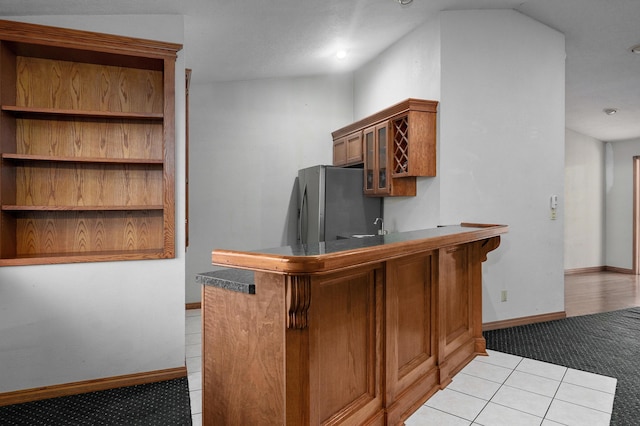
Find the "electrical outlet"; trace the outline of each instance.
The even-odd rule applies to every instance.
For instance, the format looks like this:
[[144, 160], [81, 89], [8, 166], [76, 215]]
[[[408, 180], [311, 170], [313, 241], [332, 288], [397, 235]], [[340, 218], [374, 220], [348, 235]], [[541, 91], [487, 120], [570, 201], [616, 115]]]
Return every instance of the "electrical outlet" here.
[[501, 302], [506, 302], [507, 300], [507, 290], [502, 290], [501, 293]]
[[557, 216], [558, 200], [558, 196], [556, 195], [551, 195], [550, 200], [550, 211], [551, 209], [550, 215], [550, 219], [552, 220], [556, 220]]

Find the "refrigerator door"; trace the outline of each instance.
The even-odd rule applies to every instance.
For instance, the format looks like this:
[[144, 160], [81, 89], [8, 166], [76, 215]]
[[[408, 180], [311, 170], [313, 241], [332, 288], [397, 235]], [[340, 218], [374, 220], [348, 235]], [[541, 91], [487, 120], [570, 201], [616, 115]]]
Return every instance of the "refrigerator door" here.
[[366, 197], [363, 193], [363, 170], [334, 167], [327, 167], [325, 172], [326, 176], [325, 185], [324, 240], [327, 241], [359, 234], [368, 234], [373, 235], [377, 234], [378, 226], [374, 224], [376, 217], [382, 217], [382, 199], [378, 197]]
[[298, 243], [305, 244], [334, 240], [341, 237], [346, 238], [358, 234], [376, 234], [378, 227], [374, 223], [375, 219], [382, 216], [382, 198], [365, 197], [363, 193], [363, 170], [320, 165], [300, 170], [298, 174], [299, 201], [298, 216]]
[[315, 166], [308, 168], [299, 170], [298, 177], [299, 198], [298, 225], [298, 243], [305, 244], [312, 242], [324, 241], [324, 192], [323, 188], [324, 176], [324, 166]]

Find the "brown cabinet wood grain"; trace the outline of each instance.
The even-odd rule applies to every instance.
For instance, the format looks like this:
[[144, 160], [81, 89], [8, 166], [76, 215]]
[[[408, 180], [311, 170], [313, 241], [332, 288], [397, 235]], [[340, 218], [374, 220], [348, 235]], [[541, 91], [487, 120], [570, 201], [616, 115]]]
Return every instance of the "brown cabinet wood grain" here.
[[14, 265], [115, 260], [166, 258], [174, 257], [174, 185], [175, 105], [174, 100], [175, 60], [179, 45], [110, 35], [5, 21], [0, 21], [0, 157], [0, 265]]
[[[416, 196], [416, 176], [436, 176], [436, 147], [437, 101], [408, 99], [386, 109], [333, 132], [334, 144], [334, 165], [343, 166], [362, 163], [364, 168], [365, 195], [373, 196]], [[350, 162], [347, 158], [346, 138], [355, 132], [361, 132], [362, 159], [356, 162], [355, 158]]]
[[389, 121], [384, 121], [368, 128], [363, 131], [365, 151], [364, 154], [364, 191], [365, 195], [374, 196], [416, 196], [416, 182], [415, 178], [401, 178], [393, 179], [391, 172], [392, 158], [390, 154], [389, 127]]
[[361, 130], [335, 140], [333, 143], [333, 166], [352, 166], [364, 163], [363, 162], [363, 155], [362, 134]]
[[[397, 424], [407, 416], [407, 412], [416, 411], [415, 402], [423, 400], [425, 395], [430, 395], [438, 389], [437, 314], [438, 310], [435, 304], [438, 286], [437, 253], [429, 251], [424, 253], [387, 261], [386, 266], [386, 393], [388, 424]], [[402, 395], [414, 395], [408, 397]]]
[[[213, 250], [213, 264], [254, 270], [255, 294], [241, 293], [211, 285], [203, 285], [203, 424], [370, 425], [400, 425], [434, 393], [448, 384], [453, 376], [477, 355], [486, 353], [482, 329], [482, 263], [490, 251], [498, 247], [505, 226], [475, 224], [379, 237], [380, 244], [340, 243], [340, 250], [323, 245], [321, 254], [291, 254], [291, 249], [244, 252], [225, 250]], [[314, 247], [306, 247], [305, 251], [315, 252]]]

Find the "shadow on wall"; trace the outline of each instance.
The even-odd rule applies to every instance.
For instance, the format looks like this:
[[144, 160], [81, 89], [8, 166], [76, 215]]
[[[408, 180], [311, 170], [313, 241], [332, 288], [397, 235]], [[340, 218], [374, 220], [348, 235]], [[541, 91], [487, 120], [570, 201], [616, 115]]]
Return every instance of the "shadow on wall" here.
[[288, 245], [293, 245], [297, 244], [298, 197], [299, 188], [298, 177], [296, 177], [293, 183], [290, 195], [289, 205], [287, 210], [287, 214], [283, 228], [284, 229], [281, 241], [281, 245], [285, 246]]

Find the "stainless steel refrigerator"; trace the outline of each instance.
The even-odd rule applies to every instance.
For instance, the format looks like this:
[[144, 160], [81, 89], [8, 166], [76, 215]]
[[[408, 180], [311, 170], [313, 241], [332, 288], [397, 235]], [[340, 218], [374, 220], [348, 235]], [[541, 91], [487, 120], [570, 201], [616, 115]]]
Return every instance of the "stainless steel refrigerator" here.
[[348, 238], [354, 235], [376, 235], [380, 225], [373, 224], [377, 218], [383, 216], [382, 197], [365, 197], [363, 193], [363, 169], [356, 169], [319, 165], [299, 170], [298, 177], [298, 233], [297, 242], [304, 244]]

